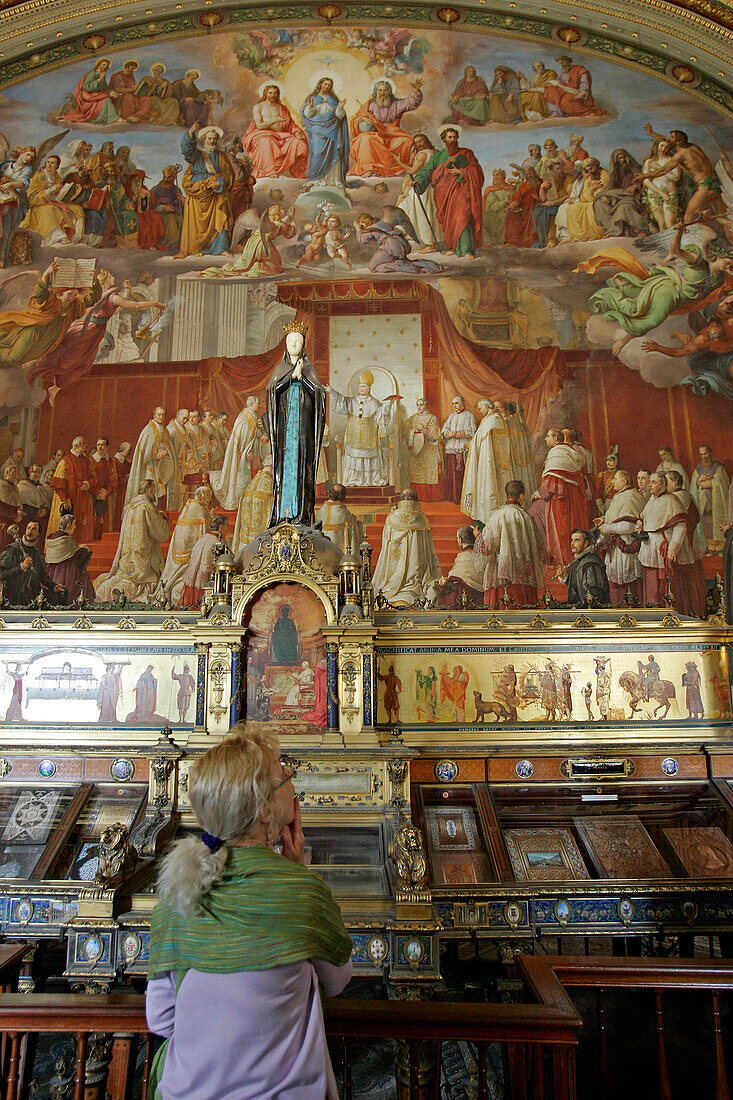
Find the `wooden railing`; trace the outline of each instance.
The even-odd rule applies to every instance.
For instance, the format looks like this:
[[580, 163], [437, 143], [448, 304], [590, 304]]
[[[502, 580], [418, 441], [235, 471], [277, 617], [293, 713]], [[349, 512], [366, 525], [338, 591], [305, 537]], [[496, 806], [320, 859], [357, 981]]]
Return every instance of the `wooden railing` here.
[[[517, 960], [519, 971], [528, 987], [540, 997], [551, 973], [565, 989], [582, 988], [596, 990], [597, 1048], [597, 1079], [593, 1084], [602, 1100], [610, 1100], [618, 1094], [614, 1086], [614, 1066], [625, 1052], [617, 1051], [609, 1060], [608, 1041], [608, 995], [621, 990], [653, 993], [657, 1072], [656, 1092], [652, 1087], [646, 1089], [646, 1094], [659, 1100], [672, 1100], [665, 1034], [663, 999], [664, 993], [677, 992], [710, 994], [712, 1025], [710, 1042], [714, 1068], [714, 1091], [710, 1100], [731, 1100], [725, 1060], [720, 994], [733, 992], [733, 962], [712, 959], [638, 958], [549, 956], [520, 956]], [[678, 1029], [684, 1022], [678, 1020]]]
[[[534, 1004], [485, 1004], [443, 1003], [438, 1001], [335, 999], [324, 1002], [327, 1037], [342, 1040], [344, 1053], [343, 1095], [345, 1100], [352, 1098], [351, 1067], [352, 1044], [356, 1040], [404, 1040], [405, 1076], [399, 1095], [415, 1100], [438, 1096], [442, 1041], [463, 1040], [477, 1045], [478, 1100], [489, 1100], [486, 1066], [487, 1045], [499, 1041], [511, 1052], [511, 1076], [517, 1083], [516, 1095], [541, 1095], [548, 1100], [576, 1100], [574, 1052], [581, 1020], [556, 977], [548, 970], [545, 980], [531, 992]], [[107, 1084], [109, 1100], [127, 1100], [131, 1093], [137, 1042], [144, 1041], [142, 1099], [147, 1100], [149, 1072], [154, 1040], [147, 1031], [142, 995], [115, 994], [104, 995], [0, 994], [0, 1030], [9, 1052], [2, 1070], [2, 1100], [21, 1100], [31, 1067], [23, 1065], [28, 1039], [42, 1033], [65, 1034], [75, 1039], [74, 1100], [84, 1100], [90, 1036], [103, 1034], [115, 1036]]]
[[[577, 1100], [575, 1055], [581, 1019], [566, 990], [595, 990], [597, 1025], [594, 1082], [584, 1092], [608, 1100], [619, 1094], [613, 1066], [628, 1059], [628, 1050], [609, 1052], [608, 999], [616, 991], [649, 992], [654, 996], [657, 1076], [656, 1089], [649, 1083], [645, 1094], [664, 1100], [672, 1100], [662, 999], [667, 993], [683, 991], [711, 998], [710, 1062], [714, 1067], [715, 1082], [711, 1100], [731, 1100], [725, 1061], [720, 997], [733, 989], [733, 961], [554, 956], [518, 956], [517, 963], [530, 1004], [473, 1004], [420, 1000], [366, 1000], [342, 998], [324, 1002], [327, 1037], [343, 1044], [343, 1100], [352, 1097], [351, 1067], [354, 1041], [400, 1040], [402, 1052], [399, 1092], [401, 1100], [425, 1100], [438, 1096], [442, 1042], [450, 1040], [468, 1041], [477, 1048], [478, 1100], [489, 1100], [486, 1061], [488, 1043], [502, 1043], [506, 1087], [513, 1100], [541, 1096], [546, 1100]], [[110, 1100], [130, 1100], [138, 1042], [144, 1046], [142, 1097], [147, 1100], [149, 1070], [155, 1039], [148, 1033], [141, 994], [61, 995], [1, 993], [0, 998], [1, 1100], [24, 1100], [35, 1037], [42, 1033], [63, 1034], [74, 1039], [73, 1100], [83, 1100], [93, 1036], [114, 1037], [106, 1089]], [[7, 965], [17, 973], [19, 953]], [[677, 1029], [684, 1028], [684, 1018], [678, 1018]], [[0, 985], [4, 974], [0, 958]]]

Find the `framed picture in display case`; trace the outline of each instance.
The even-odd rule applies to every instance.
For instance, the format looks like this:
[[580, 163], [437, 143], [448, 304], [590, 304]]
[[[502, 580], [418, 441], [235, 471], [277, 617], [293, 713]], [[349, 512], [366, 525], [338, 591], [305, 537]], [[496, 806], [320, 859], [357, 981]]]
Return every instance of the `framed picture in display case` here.
[[650, 836], [639, 817], [635, 815], [608, 816], [574, 818], [573, 822], [601, 878], [613, 879], [638, 879], [671, 877], [670, 869], [657, 850]]
[[718, 826], [684, 826], [664, 828], [663, 835], [690, 878], [733, 878], [733, 845]]
[[476, 851], [482, 848], [475, 811], [471, 807], [465, 806], [443, 807], [429, 806], [426, 811], [427, 822], [431, 845], [434, 851]]
[[572, 833], [567, 828], [541, 828], [506, 829], [504, 835], [515, 876], [518, 881], [537, 882], [588, 879], [589, 874]]
[[496, 881], [496, 877], [491, 868], [487, 856], [481, 852], [464, 853], [460, 852], [433, 853], [432, 860], [435, 884], [458, 885], [466, 885]]

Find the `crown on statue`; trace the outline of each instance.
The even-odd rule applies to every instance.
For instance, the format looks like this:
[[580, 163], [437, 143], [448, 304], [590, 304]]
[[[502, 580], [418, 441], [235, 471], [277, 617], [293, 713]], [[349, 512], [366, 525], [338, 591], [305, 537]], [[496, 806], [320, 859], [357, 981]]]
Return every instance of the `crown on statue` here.
[[304, 321], [299, 321], [293, 320], [283, 325], [283, 330], [286, 335], [292, 332], [299, 332], [304, 338], [307, 334], [308, 330], [308, 323]]

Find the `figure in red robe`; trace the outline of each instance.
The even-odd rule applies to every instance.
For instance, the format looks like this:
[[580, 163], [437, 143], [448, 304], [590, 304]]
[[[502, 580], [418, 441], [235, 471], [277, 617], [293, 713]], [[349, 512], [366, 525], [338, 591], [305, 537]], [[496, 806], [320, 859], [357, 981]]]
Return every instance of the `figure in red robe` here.
[[505, 244], [528, 248], [538, 239], [532, 216], [534, 210], [539, 201], [540, 180], [533, 168], [527, 167], [524, 172], [524, 179], [514, 187], [506, 207]]
[[558, 79], [549, 82], [544, 93], [550, 117], [576, 117], [592, 115], [601, 115], [606, 113], [604, 109], [596, 107], [592, 92], [592, 78], [589, 70], [579, 64], [574, 64], [568, 55], [556, 58], [561, 67], [561, 73]]
[[48, 523], [48, 536], [58, 530], [60, 526], [61, 515], [70, 511], [76, 518], [76, 535], [81, 542], [88, 543], [94, 538], [92, 496], [95, 483], [95, 473], [91, 466], [85, 438], [79, 435], [73, 440], [71, 448], [58, 465], [54, 474], [50, 480], [50, 485], [55, 491]]
[[573, 529], [587, 530], [589, 523], [588, 503], [585, 475], [585, 459], [573, 446], [563, 442], [562, 432], [558, 429], [549, 429], [545, 438], [549, 448], [540, 484], [529, 510], [544, 537], [550, 557], [560, 565], [564, 566], [572, 560], [570, 541]]
[[62, 340], [47, 354], [41, 357], [28, 371], [28, 382], [41, 378], [60, 389], [69, 385], [91, 370], [111, 318], [119, 308], [140, 313], [153, 309], [164, 310], [165, 303], [146, 299], [142, 301], [131, 299], [131, 285], [126, 279], [119, 288], [115, 285], [114, 276], [105, 270], [99, 276], [103, 290], [101, 298], [80, 317], [69, 326]]
[[302, 720], [322, 729], [326, 727], [327, 703], [327, 671], [325, 658], [320, 658], [314, 670], [314, 680], [315, 700], [313, 709], [302, 716]]
[[95, 123], [101, 126], [109, 125], [119, 121], [120, 116], [115, 103], [117, 96], [112, 91], [107, 83], [106, 76], [111, 64], [108, 58], [99, 59], [93, 69], [80, 78], [73, 94], [75, 106], [60, 116], [59, 124], [76, 123]]
[[109, 441], [106, 437], [100, 437], [97, 441], [96, 448], [91, 457], [91, 465], [95, 472], [94, 507], [94, 541], [101, 539], [103, 533], [113, 531], [113, 502], [115, 491], [117, 487], [117, 472], [115, 464], [108, 451]]
[[165, 229], [161, 216], [154, 208], [154, 203], [151, 193], [143, 184], [147, 174], [141, 170], [136, 170], [129, 177], [125, 186], [125, 194], [133, 202], [138, 221], [138, 248], [143, 249], [149, 249], [165, 250], [162, 242], [165, 235]]
[[124, 440], [120, 445], [112, 460], [115, 468], [116, 484], [113, 503], [113, 513], [112, 530], [121, 530], [122, 515], [131, 466], [130, 454], [132, 447], [130, 442]]
[[482, 192], [484, 176], [478, 161], [470, 149], [459, 147], [457, 130], [448, 126], [440, 134], [445, 146], [444, 150], [434, 152], [414, 178], [413, 187], [418, 195], [423, 193], [432, 183], [437, 216], [448, 248], [457, 255], [474, 255], [483, 243], [482, 216]]
[[257, 178], [285, 175], [297, 178], [306, 178], [308, 163], [308, 146], [305, 133], [296, 123], [287, 107], [280, 101], [280, 87], [271, 82], [261, 89], [260, 99], [254, 106], [253, 119], [243, 137], [242, 144], [252, 163], [253, 174]]
[[469, 673], [460, 665], [455, 666], [449, 675], [445, 662], [440, 668], [440, 697], [441, 703], [448, 700], [454, 705], [456, 721], [465, 721], [465, 703], [467, 687], [469, 682]]
[[122, 70], [115, 73], [111, 76], [109, 84], [111, 90], [117, 93], [117, 107], [122, 118], [129, 122], [137, 122], [147, 120], [151, 110], [152, 100], [150, 96], [137, 94], [137, 81], [134, 74], [139, 66], [136, 60], [128, 60], [123, 66]]

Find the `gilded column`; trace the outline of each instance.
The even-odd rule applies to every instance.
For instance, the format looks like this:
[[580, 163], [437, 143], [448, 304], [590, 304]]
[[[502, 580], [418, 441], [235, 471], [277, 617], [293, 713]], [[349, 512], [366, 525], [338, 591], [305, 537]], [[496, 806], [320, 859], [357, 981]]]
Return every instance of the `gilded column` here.
[[330, 642], [326, 644], [327, 656], [327, 728], [339, 730], [338, 687], [338, 644]]
[[231, 663], [231, 690], [230, 713], [230, 726], [235, 725], [239, 721], [242, 716], [241, 697], [241, 651], [238, 649], [233, 649]]

